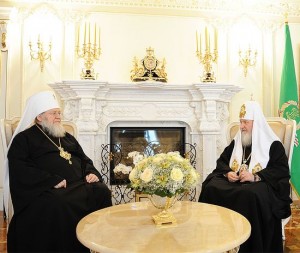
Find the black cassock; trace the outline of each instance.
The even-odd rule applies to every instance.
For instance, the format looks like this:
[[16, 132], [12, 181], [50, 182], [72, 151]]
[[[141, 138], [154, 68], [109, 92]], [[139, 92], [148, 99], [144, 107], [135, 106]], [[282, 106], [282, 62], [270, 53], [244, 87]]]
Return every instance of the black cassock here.
[[[90, 252], [77, 240], [76, 233], [76, 225], [84, 216], [92, 212], [112, 205], [111, 200], [111, 192], [103, 182], [89, 183], [85, 182], [85, 176], [92, 173], [98, 176], [101, 182], [101, 175], [93, 165], [92, 161], [85, 155], [81, 147], [75, 138], [69, 134], [60, 139], [62, 147], [72, 155], [72, 165], [65, 159], [60, 156], [58, 148], [34, 125], [30, 128], [18, 134], [14, 139], [8, 153], [10, 188], [14, 210], [14, 214], [9, 225], [7, 241], [8, 252]], [[53, 187], [64, 179], [67, 181], [67, 187], [57, 189]], [[58, 138], [51, 137], [52, 140], [59, 146]]]
[[[283, 145], [278, 141], [273, 142], [270, 148], [269, 155], [269, 161], [266, 168], [257, 173], [263, 181], [250, 183], [231, 182], [223, 175], [231, 171], [229, 164], [234, 145], [234, 140], [225, 149], [217, 161], [216, 169], [207, 177], [203, 183], [201, 193], [198, 201], [222, 206], [233, 210], [241, 214], [248, 219], [251, 225], [251, 234], [248, 240], [240, 246], [240, 252], [256, 252], [254, 253], [266, 252], [270, 253], [277, 252], [283, 252], [282, 233], [281, 219], [289, 217], [291, 213], [290, 205], [291, 201], [290, 197], [289, 172], [288, 162]], [[252, 151], [247, 148], [245, 158]]]

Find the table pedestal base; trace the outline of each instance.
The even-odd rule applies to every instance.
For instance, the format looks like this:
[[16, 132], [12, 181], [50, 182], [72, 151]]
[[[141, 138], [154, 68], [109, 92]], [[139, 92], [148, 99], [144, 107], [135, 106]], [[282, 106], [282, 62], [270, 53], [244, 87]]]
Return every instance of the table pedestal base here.
[[173, 214], [165, 210], [163, 210], [163, 211], [156, 215], [153, 215], [152, 217], [156, 225], [160, 225], [158, 226], [164, 225], [168, 225], [172, 224], [173, 225], [177, 224], [177, 221], [173, 215]]

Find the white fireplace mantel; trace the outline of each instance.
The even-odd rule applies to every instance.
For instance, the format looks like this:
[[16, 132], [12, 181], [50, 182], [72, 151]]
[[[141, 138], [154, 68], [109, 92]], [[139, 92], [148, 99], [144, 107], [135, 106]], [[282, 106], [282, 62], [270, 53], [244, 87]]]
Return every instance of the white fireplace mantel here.
[[100, 161], [100, 153], [101, 145], [109, 143], [110, 126], [173, 126], [182, 125], [186, 126], [186, 141], [192, 144], [196, 143], [197, 161], [197, 167], [203, 179], [215, 168], [216, 160], [226, 144], [225, 132], [229, 119], [229, 105], [233, 96], [242, 89], [236, 85], [208, 83], [187, 84], [181, 85], [156, 82], [124, 83], [113, 83], [85, 80], [83, 81], [62, 81], [49, 84], [59, 96], [62, 101], [64, 115], [65, 119], [75, 122], [78, 128], [78, 139], [87, 155], [95, 162], [96, 168]]

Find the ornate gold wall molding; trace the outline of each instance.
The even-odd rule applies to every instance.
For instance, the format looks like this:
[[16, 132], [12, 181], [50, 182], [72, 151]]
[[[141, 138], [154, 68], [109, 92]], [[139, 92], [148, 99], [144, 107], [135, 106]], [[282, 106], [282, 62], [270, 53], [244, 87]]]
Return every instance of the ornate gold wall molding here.
[[207, 11], [228, 12], [241, 12], [256, 13], [277, 15], [281, 15], [285, 12], [288, 11], [290, 17], [300, 17], [300, 4], [299, 0], [254, 0], [248, 1], [214, 0], [146, 0], [69, 0], [47, 0], [43, 1], [35, 0], [5, 0], [0, 2], [6, 5], [17, 5], [46, 3], [58, 5], [72, 6], [72, 8], [76, 8], [76, 6], [87, 8], [92, 7], [94, 11], [123, 12], [138, 13], [143, 14], [145, 13], [161, 15], [173, 15], [192, 16], [199, 15], [199, 12]]
[[0, 20], [0, 25], [1, 41], [1, 51], [6, 50], [7, 44], [6, 45], [7, 29], [7, 21], [5, 20]]
[[11, 10], [9, 9], [11, 8], [0, 7], [0, 43], [0, 48], [2, 52], [7, 51], [7, 27], [9, 20], [9, 14]]

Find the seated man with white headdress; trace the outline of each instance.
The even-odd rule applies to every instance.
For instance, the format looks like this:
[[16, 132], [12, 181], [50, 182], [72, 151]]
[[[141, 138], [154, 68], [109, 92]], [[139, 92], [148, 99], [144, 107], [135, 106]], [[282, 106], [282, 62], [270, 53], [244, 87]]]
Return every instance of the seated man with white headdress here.
[[249, 101], [242, 105], [240, 113], [240, 129], [231, 143], [225, 149], [217, 161], [216, 169], [207, 177], [203, 183], [199, 201], [207, 203], [219, 205], [233, 210], [240, 213], [248, 219], [251, 225], [251, 234], [248, 240], [240, 246], [240, 252], [283, 252], [281, 219], [289, 217], [291, 213], [290, 205], [291, 201], [290, 197], [289, 172], [288, 160], [283, 146], [279, 139], [269, 126], [258, 103], [254, 101]]
[[61, 112], [57, 101], [53, 92], [47, 91], [38, 93], [28, 99], [24, 112], [9, 147], [6, 163], [6, 167], [9, 174], [10, 189], [14, 210], [14, 214], [9, 225], [7, 244], [8, 252], [90, 252], [76, 239], [76, 225], [84, 216], [92, 212], [112, 205], [111, 198], [111, 193], [107, 186], [102, 182], [101, 176], [91, 161], [84, 153], [80, 145], [72, 135], [66, 133], [61, 123]]

